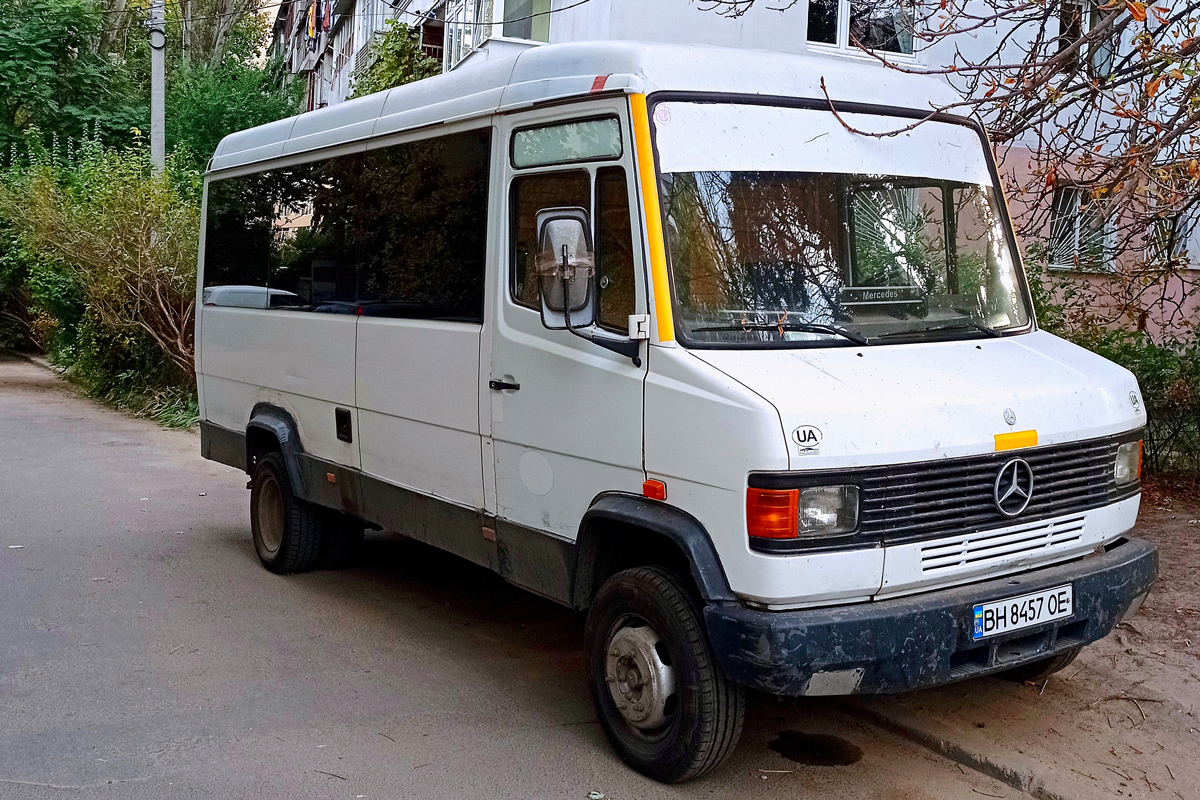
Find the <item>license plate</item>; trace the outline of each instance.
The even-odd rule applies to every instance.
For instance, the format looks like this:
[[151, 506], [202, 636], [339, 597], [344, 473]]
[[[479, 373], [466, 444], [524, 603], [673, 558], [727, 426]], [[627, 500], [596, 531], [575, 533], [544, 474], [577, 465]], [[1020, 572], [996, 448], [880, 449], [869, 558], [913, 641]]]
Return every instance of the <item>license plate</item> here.
[[975, 605], [973, 609], [973, 639], [978, 640], [987, 637], [1011, 632], [1070, 616], [1073, 612], [1073, 593], [1071, 584], [1003, 600]]

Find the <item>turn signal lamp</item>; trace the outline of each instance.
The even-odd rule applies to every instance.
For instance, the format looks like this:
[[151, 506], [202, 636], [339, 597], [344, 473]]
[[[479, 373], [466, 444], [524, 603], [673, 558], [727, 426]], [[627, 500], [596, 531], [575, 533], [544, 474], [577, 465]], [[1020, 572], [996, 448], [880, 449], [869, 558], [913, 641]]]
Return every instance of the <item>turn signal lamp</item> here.
[[651, 479], [645, 481], [643, 485], [643, 495], [648, 498], [654, 500], [665, 501], [667, 494], [665, 482]]
[[798, 537], [799, 489], [780, 490], [760, 489], [751, 487], [747, 489], [746, 502], [747, 527], [749, 536], [770, 539], [793, 539]]

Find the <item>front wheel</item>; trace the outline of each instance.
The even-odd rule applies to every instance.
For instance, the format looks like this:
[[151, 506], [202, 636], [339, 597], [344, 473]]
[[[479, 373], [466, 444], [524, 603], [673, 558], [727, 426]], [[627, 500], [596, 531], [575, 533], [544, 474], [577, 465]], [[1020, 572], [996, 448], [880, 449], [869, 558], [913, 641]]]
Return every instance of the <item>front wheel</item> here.
[[590, 687], [601, 725], [620, 759], [641, 773], [664, 783], [682, 782], [712, 770], [733, 752], [741, 731], [745, 705], [744, 690], [725, 675], [710, 648], [701, 621], [699, 604], [679, 577], [658, 567], [629, 569], [613, 576], [600, 588], [589, 613], [585, 635]]

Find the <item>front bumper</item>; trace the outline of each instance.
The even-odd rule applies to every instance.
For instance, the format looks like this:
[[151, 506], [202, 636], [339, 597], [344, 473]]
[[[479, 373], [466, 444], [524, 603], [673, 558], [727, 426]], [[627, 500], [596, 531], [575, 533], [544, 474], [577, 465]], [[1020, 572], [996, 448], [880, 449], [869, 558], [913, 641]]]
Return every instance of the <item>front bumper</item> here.
[[[711, 643], [726, 674], [743, 685], [781, 695], [824, 695], [899, 692], [956, 681], [1013, 667], [1096, 641], [1109, 633], [1137, 598], [1149, 591], [1158, 576], [1157, 546], [1143, 540], [1123, 538], [1108, 546], [1104, 552], [1069, 563], [964, 586], [897, 599], [848, 606], [780, 612], [761, 611], [738, 604], [712, 604], [704, 609]], [[974, 605], [1068, 584], [1074, 585], [1074, 616], [978, 642], [972, 636]]]

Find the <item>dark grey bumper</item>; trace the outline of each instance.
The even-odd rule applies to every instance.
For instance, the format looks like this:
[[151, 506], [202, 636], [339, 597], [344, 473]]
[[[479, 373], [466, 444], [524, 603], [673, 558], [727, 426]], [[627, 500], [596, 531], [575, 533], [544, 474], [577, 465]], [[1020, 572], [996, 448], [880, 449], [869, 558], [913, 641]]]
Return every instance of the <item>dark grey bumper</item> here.
[[[705, 618], [713, 648], [729, 677], [744, 685], [781, 695], [892, 693], [947, 683], [1020, 665], [1101, 639], [1111, 631], [1135, 599], [1149, 591], [1158, 575], [1157, 546], [1143, 540], [1124, 538], [1097, 555], [1027, 573], [899, 599], [839, 607], [780, 612], [757, 611], [738, 604], [712, 604], [705, 608]], [[1074, 616], [978, 643], [972, 637], [973, 605], [1067, 584], [1074, 585]]]

